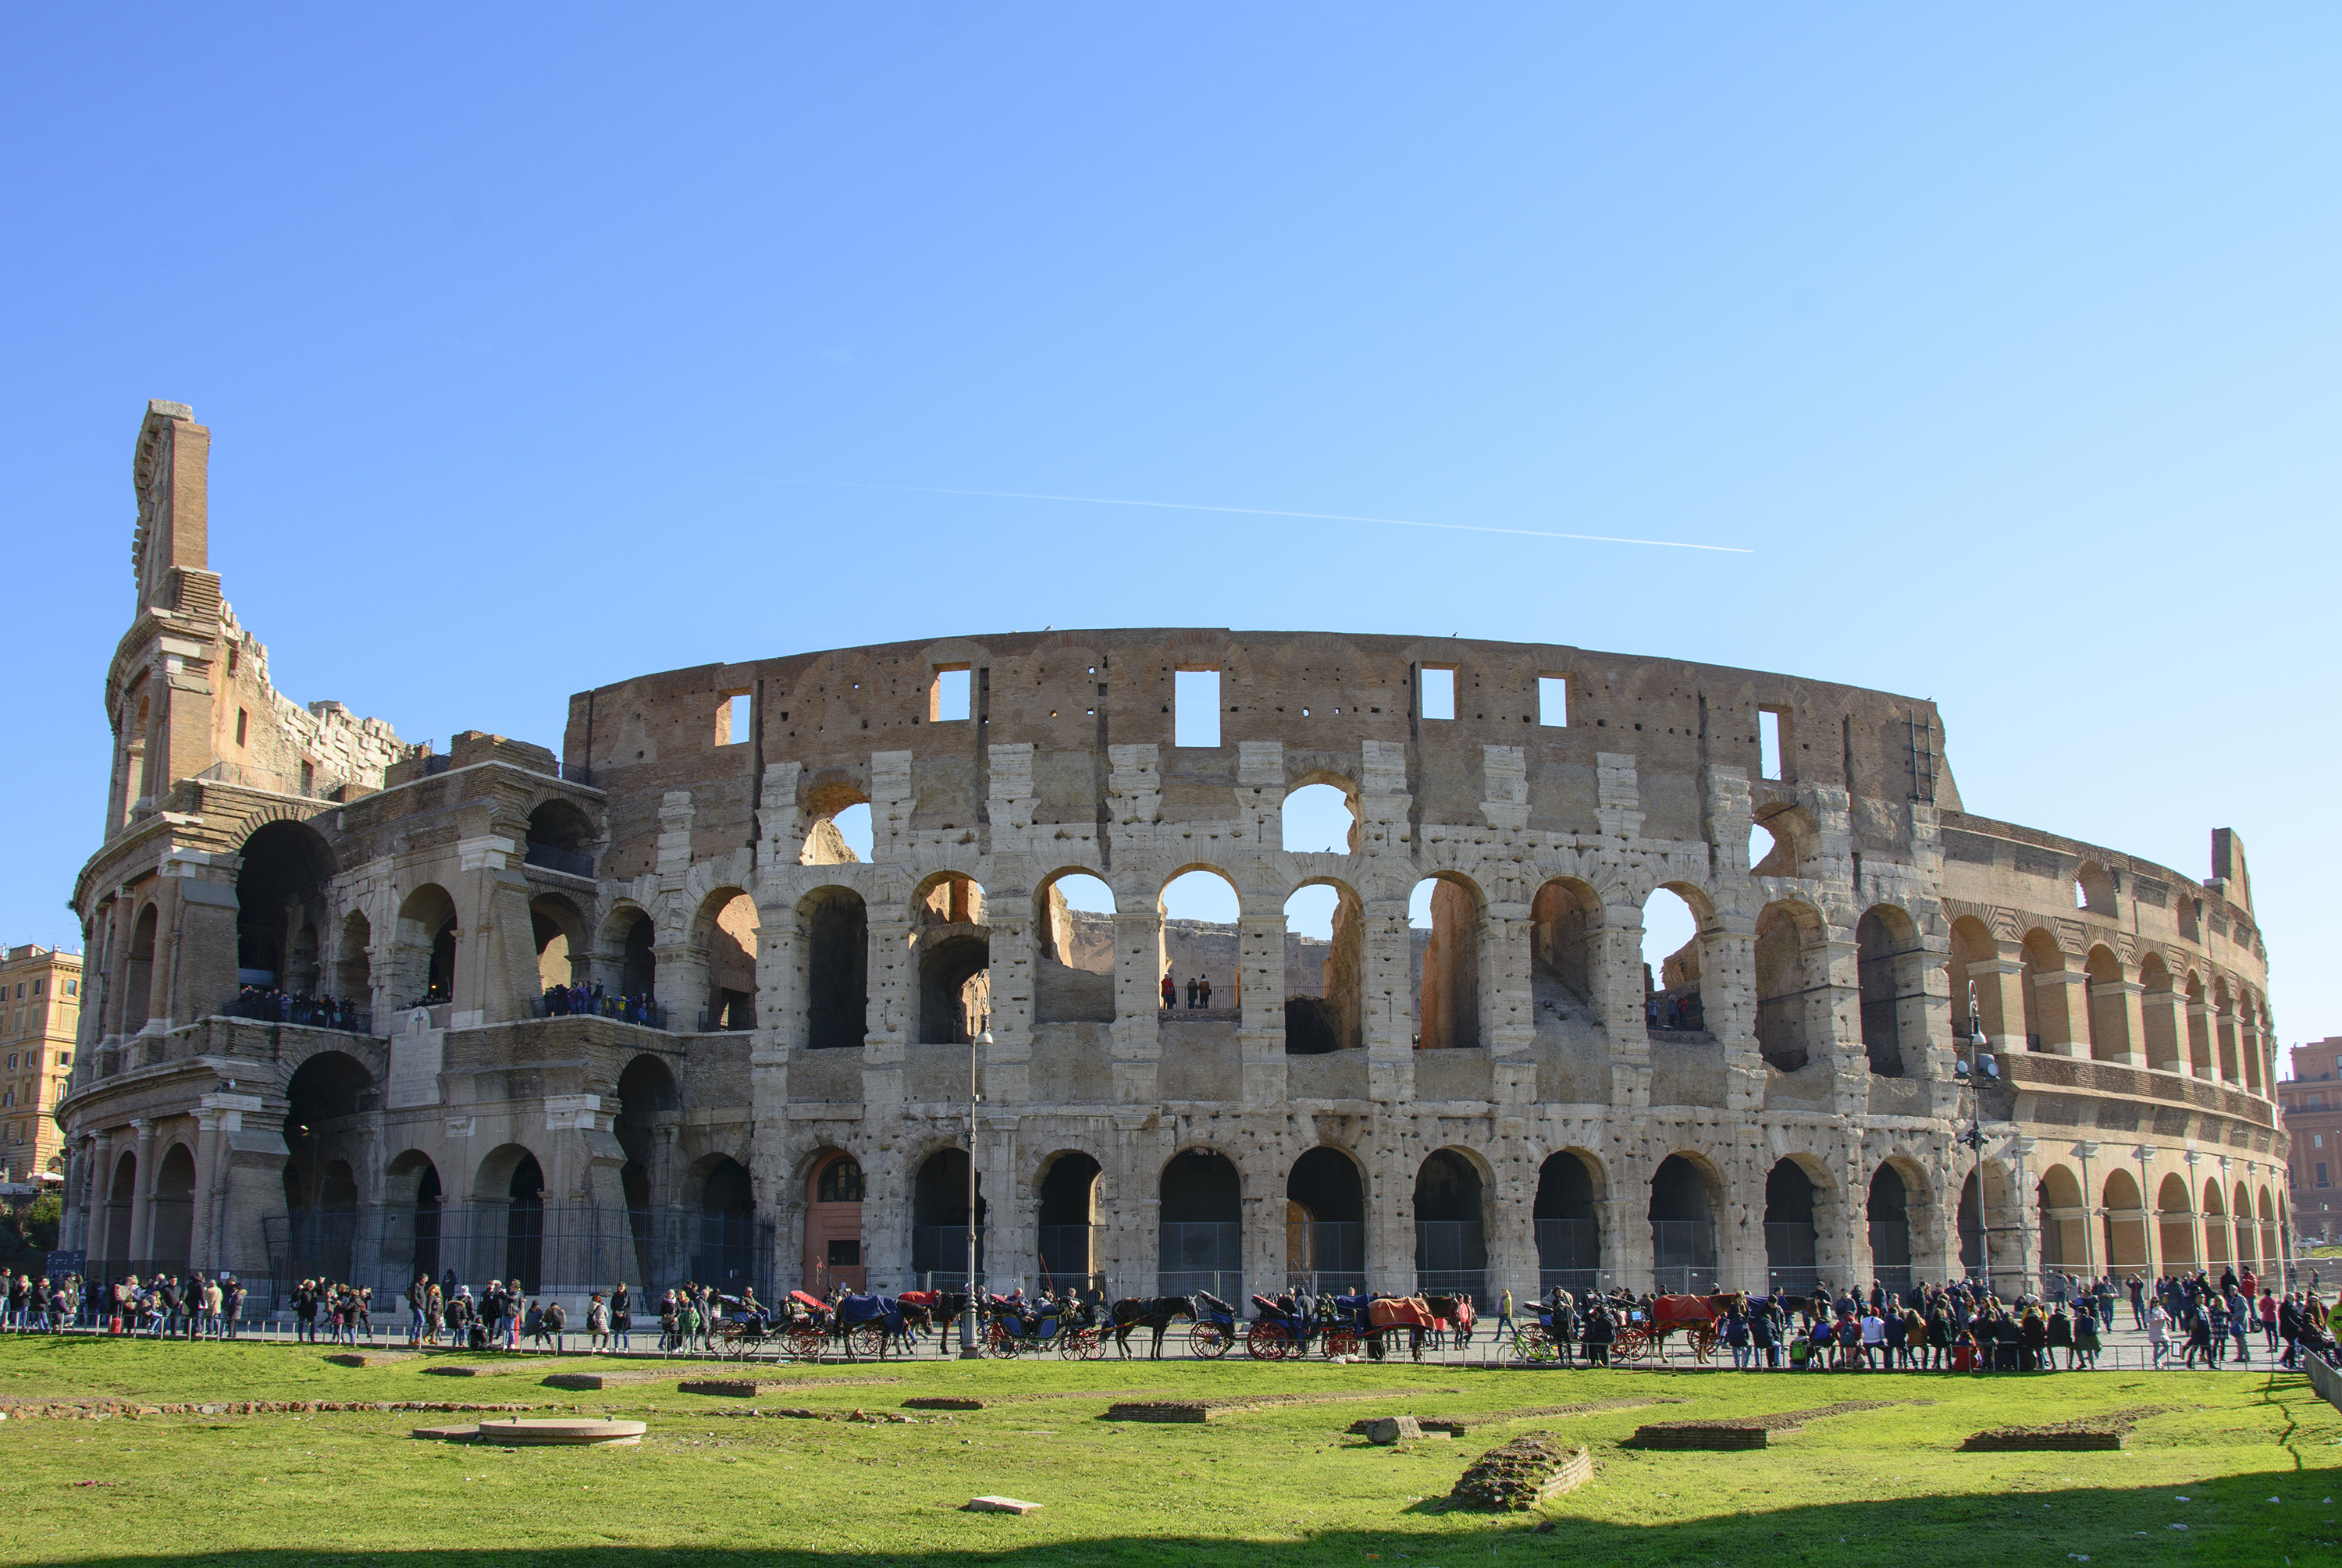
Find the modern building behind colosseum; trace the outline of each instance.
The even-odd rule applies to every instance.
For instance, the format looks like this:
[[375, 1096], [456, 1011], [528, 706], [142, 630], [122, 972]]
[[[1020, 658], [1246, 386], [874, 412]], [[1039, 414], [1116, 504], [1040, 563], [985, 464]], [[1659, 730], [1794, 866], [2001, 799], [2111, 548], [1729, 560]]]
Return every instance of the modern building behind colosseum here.
[[[101, 840], [75, 888], [92, 979], [68, 1098], [68, 1244], [103, 1271], [187, 1265], [399, 1282], [419, 1267], [565, 1292], [614, 1281], [897, 1285], [963, 1264], [971, 1062], [983, 1079], [976, 1156], [988, 1279], [1095, 1282], [1115, 1291], [1319, 1283], [1744, 1285], [1943, 1277], [1990, 1260], [2000, 1274], [2264, 1261], [2280, 1252], [2287, 1153], [2273, 1111], [2274, 1037], [2242, 847], [2214, 832], [2209, 879], [1964, 809], [1932, 704], [1813, 680], [1548, 645], [1314, 633], [1142, 629], [954, 636], [654, 674], [574, 695], [559, 749], [470, 732], [443, 755], [331, 703], [287, 702], [205, 564], [205, 427], [157, 402], [138, 434], [135, 613], [105, 682], [115, 754]], [[1346, 848], [1288, 852], [1280, 825], [1288, 794], [1318, 784], [1340, 792], [1353, 820]], [[342, 1028], [230, 1016], [242, 981], [355, 1002]], [[1163, 888], [1198, 869], [1234, 885], [1235, 927], [1166, 926]], [[1666, 891], [1688, 903], [1698, 934], [1653, 977], [1641, 958], [1646, 904]], [[651, 1022], [545, 1014], [551, 984], [656, 999]], [[1319, 884], [1337, 900], [1328, 944], [1288, 941], [1287, 898]], [[1166, 966], [1213, 979], [1213, 1008], [1160, 1007]], [[1068, 908], [1059, 884], [1078, 874], [1112, 890], [1110, 917]], [[866, 804], [873, 854], [856, 858], [835, 819]], [[1967, 1087], [1972, 1027], [1986, 1035], [1999, 1078]], [[1430, 931], [1410, 927], [1409, 901], [1428, 879]]]

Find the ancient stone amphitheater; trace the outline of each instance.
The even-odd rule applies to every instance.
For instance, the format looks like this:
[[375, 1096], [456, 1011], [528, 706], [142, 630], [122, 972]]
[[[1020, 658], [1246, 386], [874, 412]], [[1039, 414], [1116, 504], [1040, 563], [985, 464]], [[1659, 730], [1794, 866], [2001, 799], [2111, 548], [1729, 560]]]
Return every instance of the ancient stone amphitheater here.
[[[136, 444], [136, 611], [105, 681], [116, 750], [104, 837], [74, 889], [95, 985], [62, 1117], [71, 1146], [66, 1238], [99, 1273], [189, 1264], [280, 1281], [318, 1272], [391, 1287], [420, 1270], [565, 1294], [612, 1283], [900, 1286], [966, 1269], [972, 1080], [980, 1260], [988, 1280], [1129, 1290], [1352, 1283], [1533, 1291], [1556, 1283], [1745, 1286], [1995, 1274], [2210, 1264], [2275, 1256], [2285, 1222], [2265, 960], [2240, 845], [2214, 832], [2208, 879], [1964, 810], [1932, 704], [1813, 680], [1556, 646], [1310, 633], [1144, 629], [959, 636], [653, 674], [573, 696], [559, 750], [469, 732], [441, 754], [330, 703], [288, 703], [205, 564], [205, 431], [180, 404], [153, 404]], [[1347, 845], [1287, 849], [1287, 797], [1323, 784], [1347, 808]], [[1225, 881], [1234, 922], [1166, 921], [1164, 889], [1198, 871]], [[1643, 957], [1646, 907], [1672, 894], [1687, 904], [1696, 934], [1653, 973]], [[1289, 929], [1287, 901], [1307, 888], [1333, 915], [1311, 941]], [[838, 821], [866, 807], [866, 858]]]

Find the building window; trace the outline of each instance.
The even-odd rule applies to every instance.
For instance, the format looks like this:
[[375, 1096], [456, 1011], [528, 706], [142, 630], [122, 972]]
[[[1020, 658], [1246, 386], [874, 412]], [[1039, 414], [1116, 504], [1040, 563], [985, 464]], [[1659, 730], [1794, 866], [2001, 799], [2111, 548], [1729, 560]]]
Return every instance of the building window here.
[[78, 983], [75, 980], [68, 980], [65, 984], [65, 995], [74, 996], [77, 995]]
[[235, 744], [241, 748], [246, 745], [248, 714], [245, 710], [238, 709], [235, 724]]
[[2315, 1165], [2316, 1185], [2321, 1189], [2329, 1186], [2327, 1164], [2320, 1162]]
[[1174, 746], [1217, 748], [1221, 744], [1220, 703], [1222, 686], [1219, 670], [1211, 668], [1192, 668], [1174, 671]]
[[1451, 667], [1426, 666], [1420, 670], [1421, 715], [1426, 720], [1453, 721], [1456, 711], [1456, 672]]

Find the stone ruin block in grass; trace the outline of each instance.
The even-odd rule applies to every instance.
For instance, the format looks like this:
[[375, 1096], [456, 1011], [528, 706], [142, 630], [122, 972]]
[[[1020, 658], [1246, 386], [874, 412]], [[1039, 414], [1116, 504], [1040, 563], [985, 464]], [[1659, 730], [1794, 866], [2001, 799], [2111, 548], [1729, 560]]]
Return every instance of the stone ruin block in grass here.
[[1582, 1484], [1593, 1474], [1590, 1451], [1584, 1447], [1572, 1448], [1549, 1433], [1530, 1433], [1486, 1452], [1465, 1471], [1450, 1493], [1449, 1505], [1490, 1510], [1525, 1511]]
[[1768, 1447], [1768, 1427], [1754, 1423], [1714, 1422], [1689, 1422], [1646, 1424], [1637, 1429], [1630, 1443], [1636, 1448], [1660, 1450], [1715, 1450], [1737, 1451]]
[[2066, 1422], [2027, 1427], [2015, 1426], [1989, 1429], [1973, 1434], [1960, 1444], [1960, 1452], [2104, 1451], [2123, 1449], [2127, 1434], [2139, 1420], [2162, 1413], [2168, 1407], [2143, 1406], [2090, 1415]]
[[978, 1398], [957, 1396], [916, 1396], [903, 1401], [904, 1408], [910, 1409], [964, 1411], [980, 1410], [986, 1407], [985, 1402]]

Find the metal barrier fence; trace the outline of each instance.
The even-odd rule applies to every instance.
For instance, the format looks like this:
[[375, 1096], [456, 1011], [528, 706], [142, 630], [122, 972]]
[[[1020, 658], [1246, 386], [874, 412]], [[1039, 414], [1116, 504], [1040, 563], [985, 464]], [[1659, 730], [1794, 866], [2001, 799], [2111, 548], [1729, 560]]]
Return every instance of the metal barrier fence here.
[[245, 991], [217, 1010], [219, 1015], [260, 1022], [285, 1024], [364, 1034], [373, 1034], [371, 1010], [329, 998], [297, 997], [273, 991]]
[[1203, 1290], [1240, 1309], [1249, 1308], [1242, 1259], [1241, 1224], [1236, 1223], [1166, 1223], [1160, 1226], [1156, 1294], [1184, 1295]]
[[439, 1280], [450, 1273], [477, 1293], [486, 1280], [518, 1280], [526, 1294], [581, 1296], [625, 1282], [635, 1287], [636, 1300], [648, 1302], [667, 1288], [693, 1280], [730, 1294], [750, 1287], [770, 1301], [776, 1283], [774, 1223], [753, 1217], [596, 1207], [515, 1204], [398, 1211], [300, 1210], [263, 1219], [271, 1308], [284, 1304], [300, 1280], [321, 1279], [372, 1288], [378, 1306], [395, 1301], [420, 1274]]

